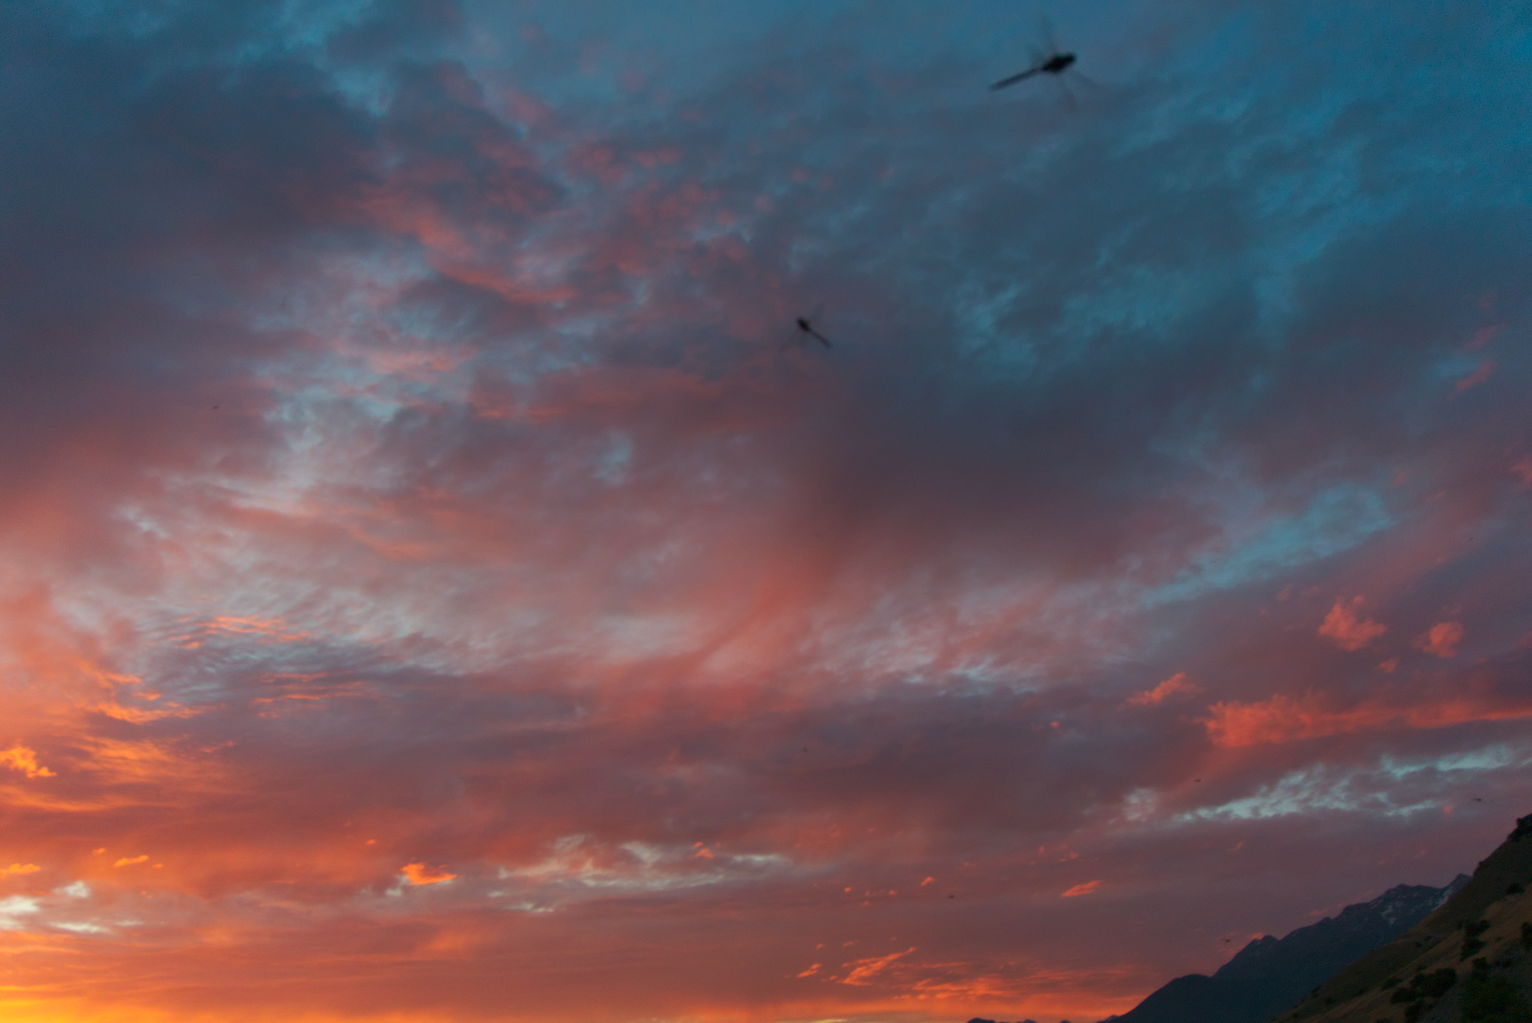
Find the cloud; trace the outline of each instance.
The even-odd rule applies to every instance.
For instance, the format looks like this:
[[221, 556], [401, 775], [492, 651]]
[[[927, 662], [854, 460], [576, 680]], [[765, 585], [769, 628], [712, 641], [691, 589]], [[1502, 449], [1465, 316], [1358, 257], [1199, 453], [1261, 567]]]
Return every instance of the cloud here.
[[1358, 611], [1364, 601], [1358, 595], [1347, 602], [1338, 599], [1332, 606], [1318, 630], [1318, 634], [1332, 640], [1344, 650], [1355, 651], [1363, 649], [1388, 631], [1386, 626], [1360, 616]]
[[131, 857], [121, 857], [114, 861], [113, 868], [119, 868], [136, 865], [147, 862], [149, 857], [146, 853]]
[[442, 883], [454, 880], [459, 876], [441, 867], [434, 867], [418, 862], [412, 862], [404, 865], [399, 871], [411, 886], [421, 886]]
[[884, 955], [853, 960], [845, 964], [847, 972], [837, 981], [844, 985], [861, 987], [873, 984], [893, 964], [916, 951], [914, 946], [901, 951]]
[[50, 924], [53, 927], [77, 933], [90, 934], [103, 934], [110, 933], [110, 928], [101, 925], [88, 922], [68, 922], [56, 921]]
[[1105, 881], [1099, 880], [1094, 880], [1077, 884], [1060, 893], [1061, 898], [1073, 898], [1090, 894], [1098, 890]]
[[1510, 471], [1518, 480], [1522, 489], [1532, 488], [1532, 456], [1523, 456], [1511, 465]]
[[1478, 721], [1519, 720], [1532, 716], [1532, 705], [1520, 700], [1491, 700], [1470, 695], [1414, 701], [1373, 698], [1345, 706], [1330, 698], [1313, 692], [1298, 696], [1280, 694], [1263, 701], [1248, 703], [1216, 703], [1209, 708], [1210, 716], [1202, 721], [1211, 739], [1219, 746], [1239, 747], [1288, 742], [1385, 729], [1423, 729], [1446, 728]]
[[28, 747], [18, 745], [0, 751], [0, 763], [23, 774], [28, 778], [46, 778], [55, 776], [55, 772], [39, 763], [36, 752]]
[[1454, 657], [1464, 636], [1464, 628], [1461, 623], [1452, 621], [1436, 623], [1428, 631], [1417, 638], [1414, 644], [1420, 649], [1439, 658], [1444, 659]]
[[1496, 368], [1496, 363], [1492, 360], [1483, 360], [1474, 371], [1461, 379], [1454, 385], [1454, 394], [1460, 394], [1487, 381], [1493, 374]]
[[1128, 705], [1142, 707], [1158, 706], [1174, 696], [1191, 696], [1202, 691], [1201, 687], [1190, 681], [1185, 673], [1178, 672], [1149, 689], [1135, 694], [1128, 699]]
[[38, 900], [22, 896], [0, 897], [0, 930], [15, 930], [24, 929], [27, 923], [20, 918], [34, 915], [40, 912], [42, 908]]
[[38, 865], [29, 863], [13, 863], [8, 866], [0, 867], [0, 877], [6, 877], [30, 874], [42, 870]]

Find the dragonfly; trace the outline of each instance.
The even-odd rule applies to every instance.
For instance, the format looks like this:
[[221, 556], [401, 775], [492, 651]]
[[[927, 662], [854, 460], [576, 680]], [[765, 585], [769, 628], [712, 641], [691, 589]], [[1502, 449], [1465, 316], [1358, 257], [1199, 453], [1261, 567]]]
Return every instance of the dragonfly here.
[[800, 332], [817, 340], [828, 350], [832, 347], [830, 341], [826, 338], [816, 329], [808, 318], [802, 317], [798, 317], [795, 321], [795, 325]]
[[[1037, 33], [1044, 41], [1046, 49], [1031, 47], [1033, 63], [1025, 69], [994, 82], [989, 87], [992, 92], [1004, 89], [1036, 76], [1047, 76], [1053, 78], [1059, 85], [1072, 108], [1078, 109], [1079, 104], [1063, 75], [1077, 64], [1078, 56], [1075, 52], [1063, 49], [1056, 41], [1050, 21], [1045, 16], [1039, 18]], [[1088, 85], [1093, 84], [1076, 69], [1067, 78], [1081, 81]]]
[[796, 332], [795, 339], [799, 344], [807, 344], [807, 339], [812, 338], [822, 345], [827, 350], [833, 347], [829, 339], [815, 326], [815, 322], [821, 315], [823, 311], [823, 302], [807, 315], [795, 317], [794, 324]]
[[1076, 53], [1056, 51], [1045, 59], [1029, 68], [992, 83], [989, 88], [993, 91], [1003, 89], [1039, 74], [1060, 75], [1077, 61]]

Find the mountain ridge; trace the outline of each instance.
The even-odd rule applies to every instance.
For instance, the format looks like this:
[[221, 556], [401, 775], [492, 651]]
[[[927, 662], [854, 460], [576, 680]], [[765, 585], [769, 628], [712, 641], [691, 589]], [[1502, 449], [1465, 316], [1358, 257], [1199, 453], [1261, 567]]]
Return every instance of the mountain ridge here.
[[1397, 937], [1439, 908], [1470, 881], [1462, 873], [1445, 887], [1399, 884], [1368, 901], [1347, 905], [1338, 913], [1280, 936], [1266, 935], [1251, 941], [1212, 974], [1190, 974], [1172, 979], [1127, 1013], [1110, 1017], [1100, 1023], [1263, 1023], [1299, 1001], [1306, 993], [1361, 956]]
[[1273, 1023], [1494, 1023], [1528, 1023], [1532, 1018], [1532, 898], [1526, 891], [1532, 884], [1532, 817], [1521, 817], [1508, 838], [1477, 866], [1471, 880], [1441, 906], [1403, 934], [1345, 967], [1286, 1012], [1277, 1016]]

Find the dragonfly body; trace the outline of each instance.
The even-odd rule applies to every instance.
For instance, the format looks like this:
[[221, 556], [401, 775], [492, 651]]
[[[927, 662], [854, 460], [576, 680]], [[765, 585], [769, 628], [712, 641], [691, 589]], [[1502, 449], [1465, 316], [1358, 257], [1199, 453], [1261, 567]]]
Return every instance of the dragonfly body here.
[[832, 347], [830, 342], [820, 333], [816, 330], [808, 319], [803, 317], [798, 317], [795, 322], [799, 331], [818, 340], [824, 347], [828, 349]]

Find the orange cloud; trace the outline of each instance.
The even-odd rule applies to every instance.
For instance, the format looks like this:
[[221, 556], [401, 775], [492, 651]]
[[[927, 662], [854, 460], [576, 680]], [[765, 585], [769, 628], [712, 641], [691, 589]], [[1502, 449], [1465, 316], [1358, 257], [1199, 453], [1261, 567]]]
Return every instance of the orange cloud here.
[[851, 968], [844, 978], [840, 978], [839, 983], [851, 986], [868, 986], [873, 978], [884, 971], [896, 961], [914, 952], [917, 948], [911, 947], [905, 950], [877, 957], [871, 957], [853, 961], [847, 964]]
[[36, 752], [28, 747], [17, 745], [0, 752], [0, 764], [11, 768], [22, 773], [28, 778], [55, 777], [55, 772], [39, 763]]
[[1082, 896], [1095, 892], [1105, 882], [1098, 879], [1076, 885], [1061, 893], [1061, 898], [1070, 898]]
[[1201, 687], [1190, 681], [1185, 673], [1178, 672], [1149, 689], [1134, 695], [1127, 700], [1128, 705], [1141, 707], [1156, 706], [1173, 696], [1180, 695], [1192, 695], [1201, 691]]
[[147, 854], [143, 854], [133, 857], [121, 857], [113, 863], [114, 868], [119, 868], [147, 862], [149, 858]]
[[1377, 622], [1362, 617], [1357, 613], [1364, 599], [1358, 595], [1347, 602], [1337, 600], [1318, 629], [1318, 634], [1332, 640], [1343, 649], [1353, 652], [1362, 649], [1387, 632], [1387, 627]]
[[454, 880], [458, 875], [440, 867], [432, 867], [420, 862], [412, 862], [404, 865], [400, 870], [408, 883], [414, 886], [430, 885]]
[[822, 963], [814, 963], [811, 966], [795, 975], [796, 978], [807, 978], [816, 975], [822, 967]]
[[1445, 659], [1455, 656], [1464, 635], [1464, 629], [1461, 623], [1448, 621], [1435, 624], [1424, 634], [1416, 639], [1415, 645], [1420, 649], [1437, 657]]
[[1347, 708], [1332, 708], [1321, 696], [1311, 693], [1299, 698], [1280, 694], [1265, 701], [1250, 703], [1218, 703], [1209, 708], [1211, 716], [1202, 721], [1214, 743], [1227, 748], [1286, 742], [1393, 727], [1425, 729], [1444, 727], [1476, 721], [1509, 720], [1532, 717], [1532, 703], [1497, 707], [1482, 700], [1468, 697], [1405, 706], [1373, 700]]
[[29, 863], [24, 864], [20, 863], [13, 863], [5, 867], [0, 867], [0, 877], [4, 877], [36, 873], [42, 869], [37, 865]]

